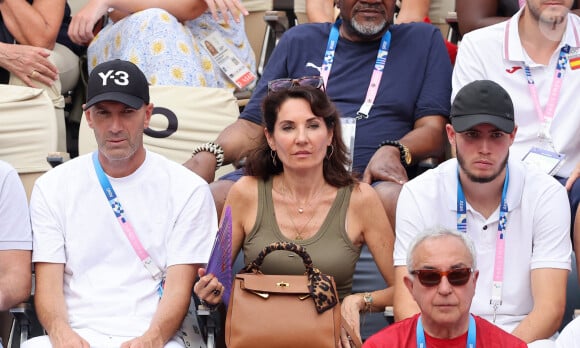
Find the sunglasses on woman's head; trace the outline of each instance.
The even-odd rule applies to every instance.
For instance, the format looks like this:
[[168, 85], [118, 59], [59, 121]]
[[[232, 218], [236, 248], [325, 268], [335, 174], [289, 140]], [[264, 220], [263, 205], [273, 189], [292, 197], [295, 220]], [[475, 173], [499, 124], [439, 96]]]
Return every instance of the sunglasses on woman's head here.
[[419, 281], [422, 285], [427, 287], [431, 287], [439, 285], [441, 281], [443, 276], [446, 276], [449, 283], [454, 286], [462, 286], [466, 284], [469, 280], [472, 273], [473, 273], [473, 269], [465, 267], [467, 268], [459, 268], [453, 269], [446, 271], [441, 271], [432, 269], [428, 269], [414, 270], [409, 273], [418, 277]]
[[310, 86], [315, 88], [324, 90], [324, 84], [323, 80], [321, 76], [304, 76], [306, 77], [295, 78], [297, 79], [288, 78], [284, 78], [272, 80], [268, 82], [268, 93], [276, 92], [298, 86]]

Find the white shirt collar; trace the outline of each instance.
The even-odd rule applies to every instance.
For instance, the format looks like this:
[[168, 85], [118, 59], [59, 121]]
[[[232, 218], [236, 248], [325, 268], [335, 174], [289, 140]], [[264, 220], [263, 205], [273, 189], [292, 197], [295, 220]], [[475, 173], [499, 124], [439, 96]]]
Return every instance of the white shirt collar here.
[[[509, 176], [510, 176], [508, 186], [507, 194], [508, 212], [516, 209], [520, 206], [526, 177], [525, 172], [526, 170], [524, 165], [520, 160], [508, 158]], [[445, 188], [444, 192], [448, 192], [448, 209], [457, 213], [457, 183], [458, 185], [457, 175], [448, 175], [452, 172], [457, 173], [458, 161], [454, 158], [440, 164], [440, 166], [445, 165], [445, 169], [442, 168], [445, 173], [444, 176], [444, 182]]]

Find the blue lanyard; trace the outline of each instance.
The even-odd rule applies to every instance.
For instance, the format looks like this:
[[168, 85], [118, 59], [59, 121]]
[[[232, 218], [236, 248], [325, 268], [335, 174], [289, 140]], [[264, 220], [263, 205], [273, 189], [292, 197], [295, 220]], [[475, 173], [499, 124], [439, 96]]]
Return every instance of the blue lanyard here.
[[[458, 231], [466, 233], [467, 231], [467, 205], [461, 183], [459, 179], [459, 170], [458, 168], [457, 181], [457, 227]], [[506, 165], [506, 174], [503, 186], [500, 207], [500, 214], [499, 219], [498, 230], [501, 234], [502, 240], [504, 237], [503, 235], [506, 228], [507, 220], [508, 207], [506, 199], [507, 194], [507, 190], [509, 179], [509, 169]]]
[[[364, 102], [357, 113], [357, 119], [368, 118], [371, 109], [374, 103], [378, 90], [386, 63], [390, 47], [391, 39], [391, 33], [388, 29], [382, 37], [375, 64]], [[339, 28], [343, 20], [339, 19], [334, 23], [329, 36], [320, 75], [322, 76], [325, 86], [327, 86], [329, 76], [332, 66], [337, 45], [339, 38]]]
[[98, 159], [98, 151], [94, 151], [92, 155], [93, 164], [99, 181], [103, 191], [124, 233], [128, 239], [137, 255], [140, 259], [145, 267], [151, 274], [155, 280], [161, 280], [163, 276], [162, 272], [155, 264], [148, 253], [143, 246], [137, 236], [132, 225], [126, 218], [121, 204], [115, 192]]
[[[471, 314], [469, 317], [469, 324], [467, 338], [467, 343], [466, 348], [475, 348], [476, 344], [476, 326], [474, 317]], [[425, 336], [423, 327], [421, 319], [421, 316], [419, 316], [416, 329], [417, 343], [417, 348], [427, 348]]]
[[[503, 278], [505, 259], [505, 234], [507, 222], [508, 206], [506, 197], [509, 180], [509, 167], [506, 166], [506, 174], [503, 186], [501, 198], [498, 226], [498, 231], [496, 237], [496, 245], [494, 265], [492, 288], [490, 303], [494, 309], [493, 321], [494, 323], [497, 310], [502, 302], [502, 296]], [[459, 177], [459, 170], [458, 168], [457, 181], [457, 228], [459, 232], [467, 233], [467, 204]]]

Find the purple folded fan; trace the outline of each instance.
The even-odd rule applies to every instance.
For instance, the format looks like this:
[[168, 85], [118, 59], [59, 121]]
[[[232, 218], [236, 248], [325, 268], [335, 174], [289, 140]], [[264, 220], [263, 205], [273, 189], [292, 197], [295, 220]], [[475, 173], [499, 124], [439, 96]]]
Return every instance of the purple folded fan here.
[[216, 238], [208, 264], [207, 263], [206, 273], [210, 273], [217, 277], [217, 279], [224, 285], [223, 303], [228, 307], [232, 284], [232, 264], [231, 260], [232, 248], [232, 224], [231, 207], [227, 206], [223, 220], [217, 233]]

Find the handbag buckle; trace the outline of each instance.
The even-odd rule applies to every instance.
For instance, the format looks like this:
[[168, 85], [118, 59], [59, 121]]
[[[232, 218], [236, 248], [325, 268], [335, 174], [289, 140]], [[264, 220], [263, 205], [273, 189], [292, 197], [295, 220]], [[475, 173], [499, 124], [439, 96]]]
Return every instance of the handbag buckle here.
[[289, 283], [285, 282], [281, 281], [283, 282], [280, 282], [276, 283], [276, 286], [281, 287], [289, 287], [290, 285]]

